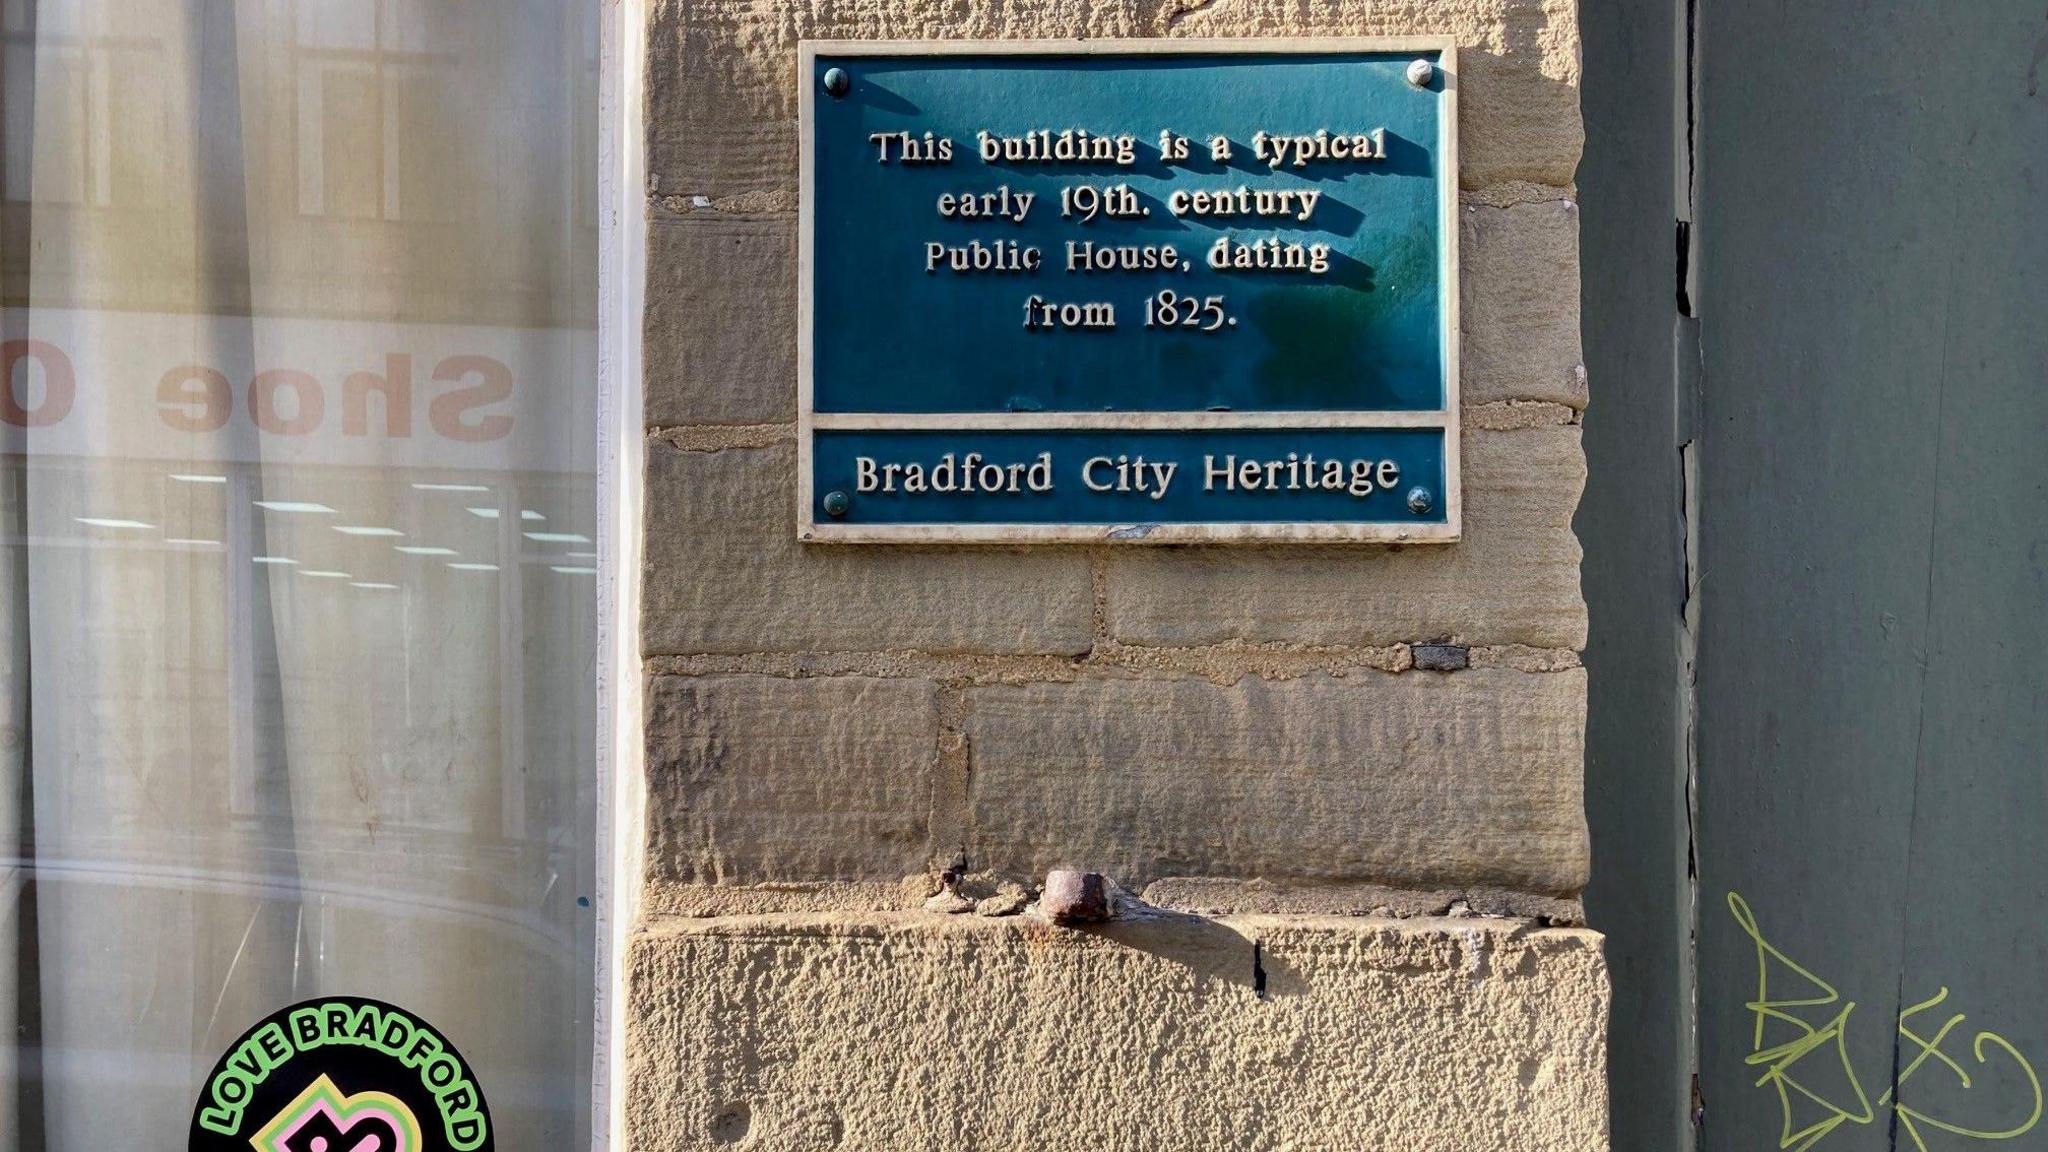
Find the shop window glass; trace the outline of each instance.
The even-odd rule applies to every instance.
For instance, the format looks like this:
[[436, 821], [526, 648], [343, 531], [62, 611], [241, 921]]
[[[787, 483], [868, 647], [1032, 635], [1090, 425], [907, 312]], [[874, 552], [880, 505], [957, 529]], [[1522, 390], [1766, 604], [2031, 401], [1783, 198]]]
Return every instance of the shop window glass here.
[[0, 635], [0, 1126], [0, 1149], [180, 1148], [206, 1073], [243, 1032], [278, 1008], [324, 996], [366, 997], [405, 1008], [457, 1044], [487, 1096], [498, 1150], [548, 1152], [589, 1146], [595, 908], [595, 504], [597, 5], [535, 0], [6, 0], [0, 14]]

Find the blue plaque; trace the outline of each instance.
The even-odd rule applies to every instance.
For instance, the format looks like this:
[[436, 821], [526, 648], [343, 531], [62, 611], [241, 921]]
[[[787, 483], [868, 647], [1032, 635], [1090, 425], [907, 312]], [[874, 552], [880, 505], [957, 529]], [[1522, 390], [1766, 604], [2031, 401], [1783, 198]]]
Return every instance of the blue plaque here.
[[806, 42], [801, 49], [800, 538], [821, 541], [1453, 541], [1459, 536], [1455, 52], [1447, 38], [1380, 40], [1010, 43]]

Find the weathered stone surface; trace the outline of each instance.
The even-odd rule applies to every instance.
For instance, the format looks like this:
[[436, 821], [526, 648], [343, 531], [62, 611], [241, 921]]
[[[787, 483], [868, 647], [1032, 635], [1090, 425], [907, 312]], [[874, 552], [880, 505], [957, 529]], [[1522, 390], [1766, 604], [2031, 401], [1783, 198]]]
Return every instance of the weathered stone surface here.
[[701, 210], [679, 217], [656, 213], [649, 229], [644, 331], [645, 420], [650, 426], [713, 424], [738, 425], [790, 422], [796, 414], [796, 236], [794, 216], [737, 216]]
[[975, 910], [976, 902], [966, 898], [956, 891], [947, 889], [927, 899], [922, 906], [923, 911], [944, 914], [960, 914]]
[[1030, 894], [1015, 884], [1006, 884], [995, 894], [984, 898], [976, 903], [975, 910], [979, 915], [995, 917], [1015, 915], [1024, 911], [1029, 904]]
[[1587, 881], [1588, 849], [1582, 802], [1584, 672], [1543, 674], [1475, 670], [1446, 676], [1366, 672], [1340, 678], [1319, 674], [1282, 682], [1146, 679], [1074, 684], [992, 685], [967, 689], [965, 724], [971, 755], [968, 857], [975, 867], [1027, 878], [1057, 867], [1097, 870], [1131, 891], [1167, 875], [1372, 882], [1407, 888], [1489, 885], [1551, 895], [1570, 895]]
[[[1473, 1152], [1604, 1149], [1605, 978], [1596, 934], [1473, 917], [1473, 911], [1575, 918], [1588, 855], [1581, 799], [1585, 620], [1570, 522], [1585, 472], [1574, 413], [1585, 406], [1572, 180], [1581, 142], [1575, 0], [1058, 0], [1022, 5], [980, 0], [655, 0], [650, 13], [647, 111], [651, 208], [646, 359], [648, 443], [644, 650], [666, 674], [648, 680], [645, 921], [626, 954], [627, 1148], [1120, 1150], [1188, 1148]], [[1462, 326], [1466, 540], [1445, 548], [944, 549], [798, 546], [794, 536], [796, 49], [798, 39], [1394, 35], [1437, 32], [1460, 41]], [[1119, 919], [1075, 929], [1016, 914], [1053, 868], [1099, 870], [1116, 883]], [[1435, 674], [1456, 664], [1414, 644], [1469, 645], [1469, 668]], [[1378, 912], [1463, 914], [1462, 919], [1385, 921]], [[1113, 639], [1087, 661], [1099, 612]]]
[[771, 0], [664, 0], [651, 6], [647, 74], [650, 178], [655, 194], [727, 197], [792, 189], [796, 186], [797, 45], [800, 39], [1108, 38], [1177, 35], [1226, 37], [1450, 34], [1459, 42], [1461, 183], [1470, 189], [1515, 180], [1567, 187], [1573, 178], [1584, 137], [1578, 106], [1578, 40], [1574, 0], [1396, 0], [1350, 5], [1304, 5], [1288, 0], [1254, 0], [1197, 7], [1184, 0], [1059, 0], [1021, 5], [978, 0], [887, 0], [864, 4]]
[[800, 680], [748, 675], [651, 678], [646, 689], [647, 873], [656, 880], [731, 884], [820, 880], [896, 880], [926, 868], [929, 853], [927, 827], [937, 761], [937, 689], [927, 682], [852, 677]]
[[[895, 881], [775, 881], [749, 885], [671, 881], [652, 876], [641, 886], [639, 912], [646, 917], [681, 916], [697, 918], [796, 912], [835, 912], [914, 911], [933, 895], [936, 883], [928, 871], [922, 871]], [[1252, 910], [1296, 910], [1288, 907], [1260, 907]]]
[[1587, 621], [1579, 587], [1580, 548], [1570, 526], [1586, 471], [1577, 426], [1562, 426], [1503, 432], [1468, 432], [1463, 438], [1465, 539], [1451, 546], [1173, 550], [1118, 550], [1107, 563], [1107, 620], [1112, 636], [1131, 644], [1181, 646], [1231, 641], [1374, 645], [1441, 637], [1463, 645], [1524, 644], [1542, 648], [1582, 648]]
[[1578, 91], [1581, 72], [1575, 0], [1379, 0], [1373, 3], [1305, 5], [1288, 0], [1251, 0], [1201, 6], [1174, 25], [1174, 33], [1195, 36], [1341, 36], [1449, 34], [1459, 44], [1460, 185], [1477, 188], [1515, 181], [1561, 186], [1571, 185], [1584, 142]]
[[1421, 917], [1442, 916], [1460, 904], [1483, 916], [1534, 919], [1549, 925], [1585, 925], [1584, 907], [1578, 898], [1539, 896], [1503, 888], [1471, 887], [1418, 891], [1357, 882], [1276, 883], [1263, 879], [1241, 880], [1201, 877], [1166, 877], [1144, 887], [1143, 902], [1158, 908], [1208, 916], [1254, 914]]
[[1538, 401], [1498, 401], [1475, 405], [1463, 405], [1462, 410], [1462, 425], [1466, 430], [1509, 431], [1538, 427], [1567, 425], [1577, 422], [1579, 412], [1568, 405]]
[[1561, 198], [1500, 208], [1468, 205], [1460, 211], [1461, 401], [1468, 405], [1510, 400], [1550, 401], [1583, 410], [1588, 400], [1581, 350], [1577, 207], [1571, 200]]
[[1607, 996], [1598, 935], [1582, 929], [1528, 929], [1525, 922], [1478, 919], [1416, 921], [1163, 917], [1081, 932], [1023, 919], [908, 914], [658, 921], [633, 936], [626, 958], [626, 1150], [707, 1149], [743, 1130], [747, 1149], [1031, 1149], [1037, 1152], [1152, 1152], [1159, 1149], [1275, 1149], [1594, 1152], [1606, 1148], [1604, 1067]]
[[1091, 645], [1093, 601], [1087, 556], [1075, 550], [954, 549], [799, 545], [794, 530], [795, 452], [793, 446], [689, 453], [654, 438], [647, 443], [646, 558], [643, 594], [643, 651], [648, 655], [812, 651], [920, 650], [936, 652], [1069, 654], [1085, 652]]

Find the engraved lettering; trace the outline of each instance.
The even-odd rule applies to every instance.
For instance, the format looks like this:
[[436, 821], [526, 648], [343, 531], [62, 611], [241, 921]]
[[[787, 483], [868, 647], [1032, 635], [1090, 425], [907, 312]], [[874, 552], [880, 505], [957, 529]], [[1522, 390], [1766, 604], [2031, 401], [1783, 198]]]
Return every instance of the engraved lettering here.
[[999, 239], [987, 244], [976, 238], [963, 245], [948, 245], [937, 241], [924, 243], [924, 268], [929, 275], [944, 269], [958, 274], [975, 273], [1030, 273], [1038, 271], [1042, 263], [1042, 252], [1036, 246], [1024, 246], [1013, 240]]
[[1228, 236], [1220, 238], [1209, 248], [1206, 259], [1211, 269], [1243, 271], [1304, 271], [1314, 275], [1327, 274], [1330, 261], [1330, 247], [1325, 243], [1308, 244], [1265, 237], [1247, 243]]
[[1081, 303], [1054, 303], [1035, 294], [1026, 299], [1024, 328], [1036, 331], [1083, 328], [1094, 329], [1109, 329], [1117, 327], [1113, 303], [1100, 301]]
[[953, 155], [953, 142], [948, 138], [937, 136], [929, 130], [919, 136], [900, 131], [871, 133], [867, 139], [877, 146], [877, 163], [888, 164], [893, 161], [908, 165], [941, 164], [951, 162]]
[[1358, 499], [1395, 488], [1401, 472], [1397, 461], [1358, 458], [1349, 460], [1320, 459], [1313, 453], [1288, 452], [1284, 458], [1241, 460], [1234, 454], [1203, 456], [1203, 490], [1229, 492], [1320, 491], [1341, 492]]
[[1093, 134], [1085, 129], [1068, 128], [1057, 132], [1046, 129], [1034, 129], [1017, 136], [999, 136], [984, 130], [976, 133], [980, 156], [985, 163], [1006, 163], [1010, 164], [1107, 163], [1128, 167], [1136, 163], [1136, 139], [1129, 135], [1108, 136]]
[[1286, 217], [1301, 222], [1308, 221], [1324, 193], [1317, 189], [1256, 189], [1241, 185], [1233, 190], [1175, 190], [1167, 199], [1168, 210], [1176, 217], [1220, 217], [1253, 216]]
[[1386, 159], [1386, 129], [1382, 127], [1360, 134], [1334, 134], [1325, 128], [1305, 135], [1272, 134], [1262, 131], [1255, 133], [1252, 139], [1255, 158], [1265, 161], [1273, 168], [1288, 166], [1303, 168], [1312, 162], [1329, 161], [1378, 161]]
[[882, 461], [870, 456], [855, 456], [855, 493], [902, 493], [910, 496], [931, 493], [1047, 493], [1054, 489], [1054, 460], [1051, 451], [1042, 451], [1033, 459], [1002, 462], [988, 459], [979, 452], [946, 452], [933, 461]]
[[1066, 271], [1087, 273], [1123, 271], [1182, 270], [1182, 259], [1174, 245], [1099, 245], [1092, 241], [1068, 240], [1066, 244]]
[[941, 194], [937, 200], [937, 211], [942, 218], [967, 220], [990, 219], [1006, 219], [1017, 224], [1023, 224], [1038, 193], [1027, 191], [1013, 192], [1008, 184], [1003, 184], [993, 191], [980, 193], [966, 192]]

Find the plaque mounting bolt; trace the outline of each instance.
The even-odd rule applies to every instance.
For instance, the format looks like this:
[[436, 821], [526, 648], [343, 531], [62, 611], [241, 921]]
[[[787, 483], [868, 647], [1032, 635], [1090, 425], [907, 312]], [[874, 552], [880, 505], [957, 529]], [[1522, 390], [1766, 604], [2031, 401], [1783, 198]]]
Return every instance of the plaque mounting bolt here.
[[822, 505], [827, 514], [835, 518], [844, 516], [849, 509], [850, 499], [844, 491], [835, 490], [826, 494], [822, 500]]
[[1420, 515], [1428, 513], [1434, 506], [1434, 494], [1426, 487], [1418, 486], [1409, 490], [1406, 497], [1407, 506], [1412, 513]]
[[837, 67], [831, 67], [825, 72], [823, 78], [823, 86], [826, 92], [833, 97], [837, 98], [845, 96], [850, 89], [850, 77], [844, 69]]
[[[1406, 67], [1406, 79], [1412, 85], [1418, 88], [1427, 88], [1434, 79], [1435, 69], [1432, 63], [1426, 59], [1416, 59]], [[830, 82], [828, 73], [828, 88]]]

